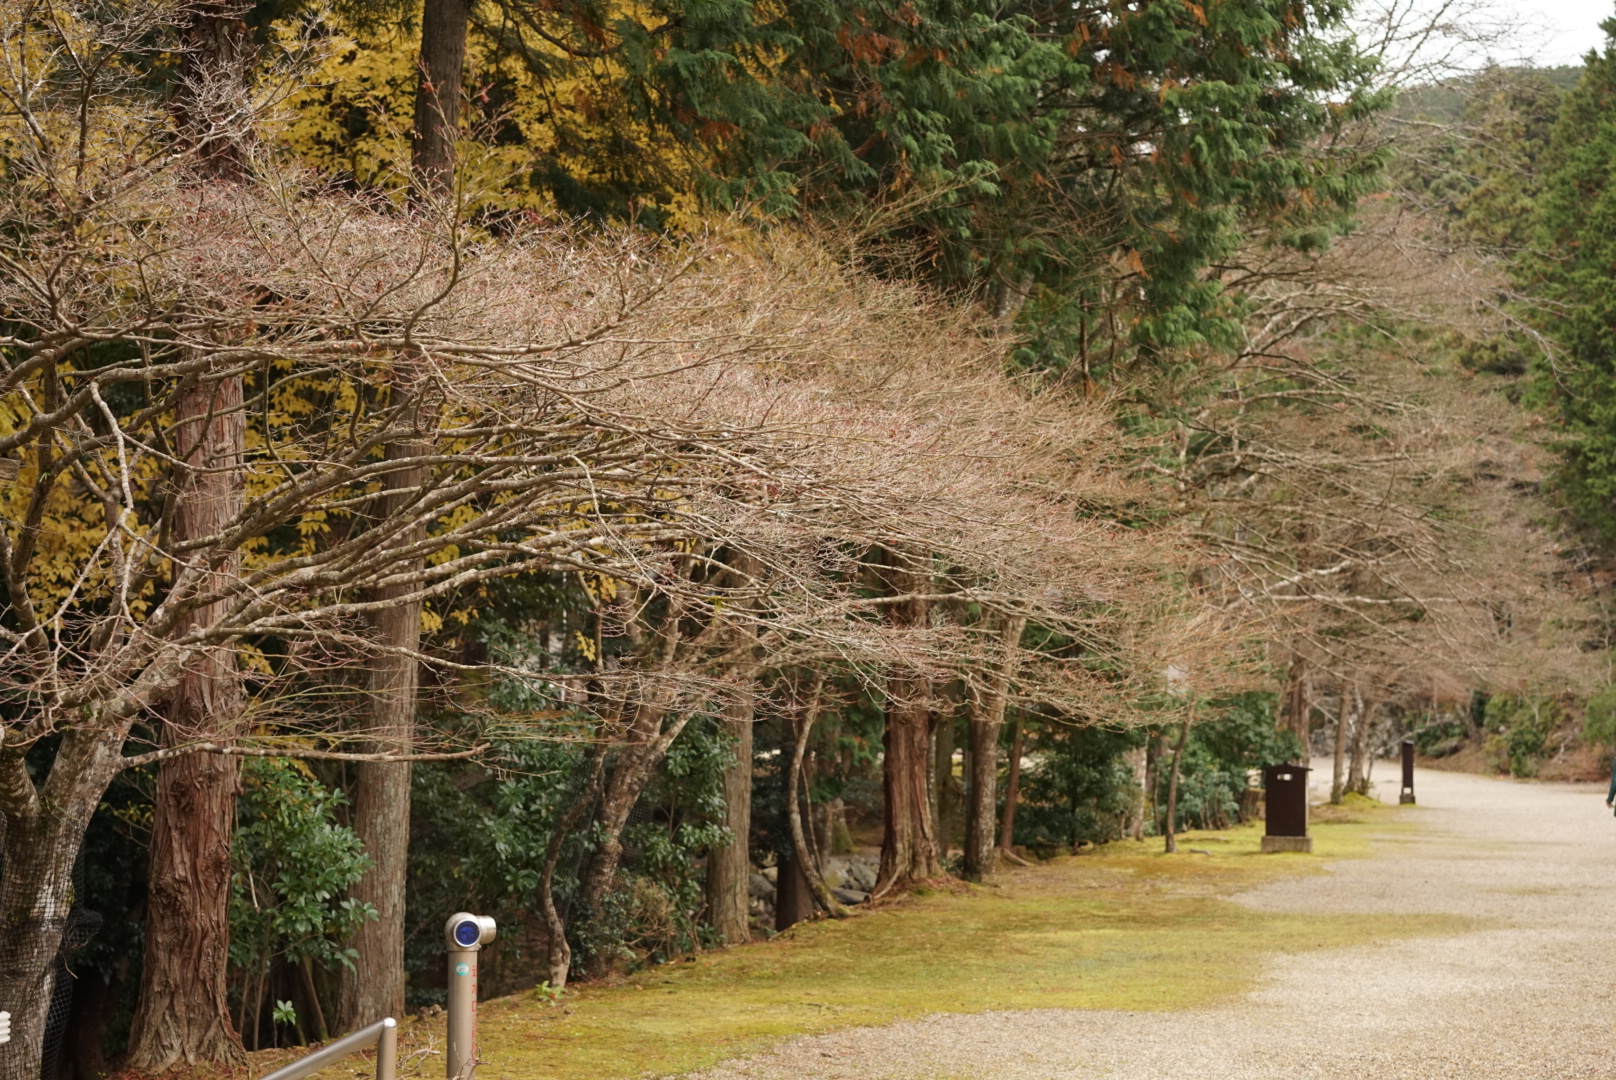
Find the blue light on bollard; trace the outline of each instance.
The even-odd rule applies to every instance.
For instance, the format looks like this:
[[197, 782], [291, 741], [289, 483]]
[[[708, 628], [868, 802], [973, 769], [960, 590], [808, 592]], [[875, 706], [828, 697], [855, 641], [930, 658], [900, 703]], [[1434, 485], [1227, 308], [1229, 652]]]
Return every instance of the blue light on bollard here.
[[449, 1080], [472, 1080], [476, 1064], [476, 1023], [478, 954], [482, 946], [495, 940], [497, 929], [494, 918], [461, 912], [450, 917], [444, 929], [448, 951], [448, 999], [447, 1003], [446, 1076]]

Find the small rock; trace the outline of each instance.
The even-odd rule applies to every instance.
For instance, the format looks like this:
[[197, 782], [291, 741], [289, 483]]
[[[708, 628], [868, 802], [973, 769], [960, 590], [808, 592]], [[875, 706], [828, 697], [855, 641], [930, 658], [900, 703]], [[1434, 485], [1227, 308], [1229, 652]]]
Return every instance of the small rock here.
[[757, 899], [772, 899], [775, 889], [771, 881], [762, 874], [754, 873], [749, 875], [748, 888], [749, 895]]
[[869, 893], [864, 891], [842, 888], [831, 888], [831, 893], [840, 903], [851, 905], [861, 904], [869, 900]]
[[761, 876], [772, 885], [777, 879], [778, 868], [774, 866], [768, 866], [761, 869]]

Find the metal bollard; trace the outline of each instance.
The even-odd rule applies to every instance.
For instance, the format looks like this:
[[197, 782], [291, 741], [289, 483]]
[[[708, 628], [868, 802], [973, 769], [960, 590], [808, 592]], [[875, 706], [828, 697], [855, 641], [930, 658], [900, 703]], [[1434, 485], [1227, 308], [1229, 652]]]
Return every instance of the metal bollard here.
[[495, 940], [497, 930], [494, 918], [461, 912], [450, 917], [445, 927], [448, 955], [448, 980], [446, 1062], [447, 1080], [471, 1080], [476, 1066], [476, 1026], [478, 953], [482, 946]]
[[1400, 805], [1411, 805], [1416, 803], [1414, 791], [1414, 766], [1415, 744], [1411, 738], [1403, 741], [1401, 745], [1402, 782], [1399, 801]]

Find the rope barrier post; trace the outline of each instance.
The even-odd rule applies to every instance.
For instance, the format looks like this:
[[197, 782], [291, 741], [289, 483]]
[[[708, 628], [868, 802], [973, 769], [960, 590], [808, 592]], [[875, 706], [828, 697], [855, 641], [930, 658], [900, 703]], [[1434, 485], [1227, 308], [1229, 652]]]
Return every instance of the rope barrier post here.
[[447, 1030], [445, 1062], [447, 1080], [472, 1080], [476, 1064], [476, 1026], [478, 954], [481, 948], [495, 939], [497, 929], [494, 918], [461, 912], [450, 917], [445, 926], [448, 970]]
[[264, 1076], [259, 1080], [301, 1080], [355, 1052], [375, 1045], [377, 1049], [376, 1080], [396, 1080], [397, 1023], [389, 1017], [334, 1041], [307, 1056]]

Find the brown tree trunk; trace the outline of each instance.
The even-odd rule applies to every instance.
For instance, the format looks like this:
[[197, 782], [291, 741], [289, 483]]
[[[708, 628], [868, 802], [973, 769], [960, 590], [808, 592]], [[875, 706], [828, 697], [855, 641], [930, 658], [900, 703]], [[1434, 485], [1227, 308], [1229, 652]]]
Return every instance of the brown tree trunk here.
[[1160, 732], [1152, 730], [1147, 732], [1145, 751], [1145, 814], [1152, 830], [1157, 827], [1157, 800], [1160, 786], [1161, 748], [1162, 737]]
[[[925, 702], [930, 688], [926, 679], [901, 670], [888, 674], [883, 758], [884, 832], [877, 886], [873, 895], [880, 896], [941, 875], [933, 827], [929, 791], [930, 714]], [[902, 568], [895, 553], [883, 552], [884, 584], [891, 594], [903, 595], [918, 592], [922, 583], [918, 575]], [[927, 622], [927, 604], [921, 600], [907, 600], [891, 606], [889, 619], [897, 627], [918, 628]]]
[[1194, 720], [1194, 705], [1192, 704], [1184, 722], [1175, 749], [1169, 777], [1165, 827], [1165, 852], [1174, 854], [1177, 850], [1176, 834], [1177, 828], [1176, 816], [1178, 791], [1182, 760], [1189, 732]]
[[660, 718], [665, 714], [661, 705], [649, 704], [641, 707], [630, 729], [629, 743], [621, 748], [604, 788], [596, 821], [601, 843], [586, 865], [581, 892], [587, 911], [597, 911], [614, 884], [623, 849], [621, 835], [634, 806], [672, 742], [689, 720], [688, 713], [662, 728]]
[[995, 837], [997, 792], [998, 742], [1003, 723], [1009, 686], [1019, 657], [1019, 647], [1026, 620], [1019, 617], [1006, 620], [1000, 635], [1001, 657], [990, 673], [982, 693], [973, 697], [969, 707], [970, 778], [964, 853], [964, 871], [967, 880], [982, 881], [996, 870]]
[[1310, 705], [1305, 658], [1298, 654], [1293, 660], [1289, 670], [1285, 709], [1287, 726], [1298, 736], [1304, 748], [1304, 755], [1308, 744]]
[[22, 769], [19, 750], [0, 755], [0, 803], [6, 807], [0, 836], [0, 855], [4, 855], [4, 871], [0, 878], [0, 1001], [12, 1015], [12, 1041], [0, 1045], [0, 1080], [39, 1080], [47, 1012], [52, 995], [58, 952], [73, 900], [72, 873], [88, 823], [116, 771], [126, 728], [97, 733], [92, 726], [65, 734], [42, 792], [22, 789], [33, 784]]
[[[239, 779], [239, 759], [211, 754], [192, 754], [164, 760], [159, 766], [150, 849], [149, 890], [141, 984], [129, 1042], [129, 1066], [155, 1075], [181, 1063], [242, 1062], [244, 1052], [228, 1012], [227, 995], [231, 853]], [[176, 450], [184, 472], [178, 483], [172, 538], [178, 544], [218, 533], [241, 512], [244, 502], [242, 463], [244, 440], [243, 387], [239, 377], [205, 385], [182, 398], [177, 411]], [[215, 648], [196, 654], [163, 706], [163, 743], [173, 747], [200, 739], [226, 743], [236, 739], [245, 701], [233, 649]], [[223, 615], [219, 605], [206, 605], [192, 612], [179, 629], [210, 625]], [[221, 579], [240, 573], [240, 554], [233, 554], [211, 572]]]
[[749, 841], [753, 762], [753, 724], [756, 701], [749, 691], [726, 705], [721, 722], [724, 731], [735, 743], [733, 756], [726, 764], [723, 777], [725, 812], [724, 823], [731, 836], [731, 843], [708, 853], [706, 890], [711, 922], [719, 937], [727, 944], [741, 944], [750, 941], [750, 904], [749, 881], [751, 871]]
[[570, 946], [566, 939], [566, 928], [555, 906], [553, 888], [554, 872], [558, 864], [567, 837], [576, 829], [600, 794], [605, 756], [603, 744], [597, 742], [588, 753], [589, 775], [573, 804], [554, 829], [548, 845], [539, 888], [539, 898], [548, 936], [547, 949], [548, 982], [552, 988], [559, 990], [566, 986], [569, 976], [572, 956]]
[[423, 14], [418, 86], [415, 104], [412, 155], [412, 194], [416, 197], [448, 191], [453, 183], [454, 155], [458, 131], [470, 4], [470, 0], [426, 0]]
[[1001, 854], [1012, 853], [1016, 807], [1019, 796], [1019, 784], [1021, 761], [1024, 745], [1024, 731], [1022, 718], [1018, 715], [1012, 725], [1012, 742], [1007, 771], [1006, 795], [999, 840], [999, 850]]
[[1346, 790], [1362, 795], [1368, 795], [1367, 757], [1368, 753], [1368, 740], [1374, 716], [1379, 706], [1379, 702], [1369, 702], [1362, 707], [1352, 736], [1350, 763]]
[[1141, 746], [1127, 752], [1126, 758], [1134, 784], [1133, 801], [1123, 834], [1134, 841], [1142, 841], [1144, 834], [1145, 817], [1149, 804], [1149, 773], [1146, 746]]
[[916, 698], [928, 693], [924, 680], [895, 676], [888, 678], [889, 703], [887, 707], [884, 737], [883, 790], [885, 805], [883, 843], [876, 896], [936, 877], [941, 874], [932, 828], [932, 817], [927, 792], [929, 733], [929, 711]]
[[787, 853], [779, 858], [777, 866], [775, 901], [775, 931], [782, 931], [813, 916], [813, 897], [796, 855]]
[[[350, 891], [350, 899], [374, 906], [378, 917], [361, 925], [350, 946], [358, 952], [351, 967], [341, 969], [337, 1021], [344, 1032], [390, 1017], [402, 1017], [405, 1003], [404, 934], [410, 815], [411, 764], [407, 761], [365, 761], [356, 766], [352, 826], [372, 864]], [[369, 751], [407, 755], [414, 744], [422, 603], [405, 599], [415, 588], [407, 584], [371, 590], [370, 599], [384, 604], [374, 619], [377, 656], [371, 660], [369, 694]], [[381, 530], [390, 530], [401, 515], [410, 516], [409, 503], [429, 477], [425, 465], [404, 464], [387, 474], [378, 510]], [[422, 439], [389, 444], [387, 458], [406, 463], [425, 454], [430, 445]], [[410, 527], [382, 543], [409, 544], [425, 534], [421, 527]], [[398, 572], [419, 568], [418, 562], [399, 565]]]
[[825, 912], [834, 918], [843, 918], [847, 914], [831, 893], [820, 871], [815, 852], [805, 836], [801, 803], [807, 799], [802, 784], [803, 764], [812, 729], [818, 713], [822, 680], [817, 678], [805, 709], [797, 723], [789, 728], [792, 738], [791, 757], [787, 772], [786, 802], [788, 823], [793, 843], [792, 863], [811, 894]]
[[955, 747], [954, 716], [946, 711], [932, 715], [931, 754], [932, 773], [930, 786], [933, 817], [933, 829], [939, 863], [945, 865], [950, 849], [957, 802], [953, 772], [953, 758]]
[[[236, 822], [239, 762], [231, 757], [197, 754], [165, 760], [159, 766], [151, 840], [144, 962], [129, 1042], [128, 1066], [156, 1074], [179, 1064], [241, 1063], [244, 1052], [229, 1015], [227, 999], [231, 841]], [[183, 80], [176, 101], [180, 127], [198, 151], [198, 173], [209, 182], [241, 179], [246, 75], [250, 44], [236, 4], [207, 2], [191, 11], [184, 35]], [[184, 395], [176, 409], [175, 451], [180, 463], [171, 539], [176, 545], [216, 534], [239, 515], [244, 505], [244, 393], [240, 377], [205, 383]], [[163, 744], [173, 746], [197, 739], [228, 743], [236, 739], [245, 701], [234, 650], [215, 648], [195, 655], [163, 706]], [[222, 616], [221, 605], [205, 605], [192, 612], [175, 630], [209, 625]], [[225, 579], [240, 574], [239, 552], [210, 568]], [[192, 570], [206, 566], [206, 551], [190, 562]]]
[[1332, 782], [1330, 802], [1334, 805], [1340, 805], [1346, 792], [1345, 759], [1349, 727], [1355, 727], [1361, 724], [1361, 699], [1357, 686], [1352, 688], [1354, 722], [1349, 725], [1348, 718], [1347, 698], [1344, 691], [1340, 696], [1334, 744]]

